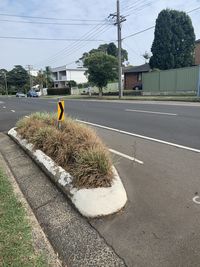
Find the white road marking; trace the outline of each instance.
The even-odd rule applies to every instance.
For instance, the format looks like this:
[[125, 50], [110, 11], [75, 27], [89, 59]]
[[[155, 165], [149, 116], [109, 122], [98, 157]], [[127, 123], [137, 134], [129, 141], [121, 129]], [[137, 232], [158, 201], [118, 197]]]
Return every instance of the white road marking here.
[[10, 111], [14, 113], [15, 111], [16, 110], [12, 110]]
[[147, 140], [152, 141], [163, 144], [172, 146], [178, 148], [183, 149], [194, 152], [199, 153], [200, 153], [200, 150], [185, 146], [174, 143], [169, 142], [162, 140], [153, 138], [146, 136], [141, 135], [117, 129], [105, 126], [97, 124], [84, 121], [76, 119], [76, 121], [89, 125], [100, 128], [116, 132], [127, 135], [136, 137]]
[[200, 204], [200, 201], [197, 201], [197, 199], [200, 199], [199, 196], [195, 196], [193, 199], [193, 202], [197, 204]]
[[111, 149], [108, 150], [112, 153], [120, 156], [130, 160], [133, 161], [134, 161], [140, 164], [144, 164], [144, 162], [133, 157], [131, 157], [125, 154], [115, 150]]
[[152, 114], [165, 115], [172, 116], [176, 116], [179, 114], [171, 113], [157, 112], [150, 111], [140, 110], [129, 109], [125, 109], [125, 111], [130, 112], [134, 112], [145, 113]]
[[4, 110], [6, 107], [7, 106], [3, 106]]

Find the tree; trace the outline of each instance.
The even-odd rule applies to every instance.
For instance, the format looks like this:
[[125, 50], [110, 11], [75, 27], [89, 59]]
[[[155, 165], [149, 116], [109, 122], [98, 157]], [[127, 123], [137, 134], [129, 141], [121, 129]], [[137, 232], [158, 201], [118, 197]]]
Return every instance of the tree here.
[[118, 53], [118, 50], [115, 44], [112, 42], [113, 43], [109, 43], [107, 47], [107, 51], [108, 55], [113, 55], [111, 56], [117, 57]]
[[[84, 65], [84, 62], [86, 58], [92, 54], [100, 52], [105, 53], [105, 54], [113, 56], [117, 58], [118, 54], [118, 49], [114, 42], [107, 44], [101, 44], [97, 49], [93, 49], [88, 52], [83, 53], [82, 57], [77, 61], [76, 62], [77, 64]], [[126, 61], [128, 60], [128, 52], [124, 49], [121, 50], [122, 56], [122, 64]]]
[[153, 55], [150, 60], [150, 64], [151, 68], [157, 68], [162, 70], [176, 68], [191, 66], [193, 64], [194, 60], [195, 37], [194, 30], [190, 17], [184, 12], [173, 10], [167, 9], [160, 12], [156, 21], [155, 35], [151, 50]]
[[4, 93], [6, 90], [6, 78], [7, 80], [6, 76], [8, 72], [6, 69], [0, 69], [0, 88], [2, 93]]
[[8, 83], [9, 85], [14, 87], [19, 90], [19, 89], [21, 90], [29, 81], [29, 76], [26, 70], [20, 65], [15, 65], [15, 67], [9, 72], [8, 73]]
[[70, 88], [74, 87], [78, 86], [77, 85], [76, 81], [72, 80], [71, 79], [68, 83], [68, 85]]
[[39, 84], [40, 89], [42, 90], [44, 86], [44, 85], [46, 82], [46, 76], [43, 72], [42, 70], [39, 70], [37, 77], [34, 79], [34, 84], [36, 84], [34, 85]]
[[52, 86], [53, 81], [51, 68], [48, 66], [46, 66], [44, 72], [43, 72], [45, 76], [46, 80], [46, 87], [48, 88]]
[[149, 54], [146, 50], [145, 53], [142, 55], [145, 60], [145, 62], [146, 64], [151, 57], [150, 52]]
[[87, 67], [86, 75], [88, 75], [88, 80], [99, 88], [99, 95], [101, 98], [102, 94], [103, 87], [107, 86], [108, 82], [113, 80], [117, 78], [117, 59], [114, 57], [101, 52], [100, 52], [89, 55], [84, 61], [84, 66]]

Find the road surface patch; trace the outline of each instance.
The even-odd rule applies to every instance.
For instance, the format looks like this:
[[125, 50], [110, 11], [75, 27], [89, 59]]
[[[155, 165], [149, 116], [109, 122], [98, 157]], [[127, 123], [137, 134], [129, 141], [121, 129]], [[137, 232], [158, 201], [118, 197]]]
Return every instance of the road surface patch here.
[[94, 123], [89, 122], [77, 119], [76, 120], [76, 121], [89, 125], [100, 128], [116, 132], [127, 135], [136, 137], [147, 140], [163, 144], [171, 146], [182, 149], [197, 153], [200, 153], [200, 150], [198, 149], [193, 148], [181, 145], [174, 143], [169, 142], [162, 140], [150, 137], [137, 134], [133, 133], [118, 129], [109, 127], [107, 126], [101, 125]]
[[140, 164], [144, 164], [144, 162], [134, 157], [132, 157], [123, 153], [120, 152], [113, 149], [109, 149], [110, 152], [114, 154], [118, 155], [125, 158], [138, 163]]
[[108, 215], [113, 214], [121, 210], [125, 205], [127, 201], [127, 195], [123, 185], [119, 176], [113, 165], [112, 169], [114, 177], [113, 181], [112, 186], [108, 187], [104, 187], [87, 189], [78, 189], [74, 187], [72, 183], [73, 177], [61, 167], [57, 165], [54, 161], [40, 150], [35, 150], [32, 144], [28, 143], [27, 140], [21, 138], [17, 133], [16, 128], [12, 128], [7, 134], [24, 149], [30, 156], [44, 171], [63, 192], [70, 198], [72, 202], [82, 215], [86, 217], [91, 218], [99, 217]]
[[174, 116], [178, 116], [178, 114], [172, 113], [157, 112], [150, 111], [140, 110], [126, 109], [125, 110], [125, 111], [130, 112], [134, 112], [143, 113], [152, 114], [163, 115]]

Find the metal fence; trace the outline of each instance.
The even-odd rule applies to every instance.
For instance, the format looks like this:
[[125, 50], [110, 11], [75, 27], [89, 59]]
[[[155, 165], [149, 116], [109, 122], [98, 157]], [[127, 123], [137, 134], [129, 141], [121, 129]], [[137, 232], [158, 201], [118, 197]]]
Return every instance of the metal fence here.
[[180, 94], [195, 94], [199, 91], [200, 81], [200, 66], [195, 66], [193, 67], [183, 68], [161, 71], [156, 71], [148, 73], [144, 73], [142, 78], [143, 84], [143, 94], [158, 94], [162, 95], [162, 94], [166, 95], [175, 94], [173, 95]]

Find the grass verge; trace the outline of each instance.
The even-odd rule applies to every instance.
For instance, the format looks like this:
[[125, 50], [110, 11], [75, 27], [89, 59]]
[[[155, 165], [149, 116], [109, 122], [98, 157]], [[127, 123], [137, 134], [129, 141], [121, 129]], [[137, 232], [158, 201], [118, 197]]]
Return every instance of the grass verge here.
[[[146, 101], [171, 101], [190, 102], [200, 102], [200, 97], [192, 96], [183, 96], [179, 95], [181, 96], [125, 96], [120, 100], [130, 100], [137, 101], [135, 100]], [[45, 98], [54, 98], [71, 99], [75, 99], [80, 100], [78, 99], [93, 100], [119, 100], [119, 97], [117, 96], [104, 96], [100, 98], [97, 96], [90, 96], [92, 97], [85, 95], [72, 95], [68, 96], [45, 96]]]
[[19, 267], [31, 266], [29, 267], [36, 266], [41, 267], [48, 266], [45, 261], [44, 258], [35, 251], [33, 246], [31, 232], [31, 228], [27, 219], [25, 211], [21, 203], [17, 199], [14, 194], [12, 187], [9, 182], [7, 177], [0, 168], [0, 266], [4, 267], [11, 266], [21, 266]]
[[35, 148], [41, 150], [55, 161], [60, 166], [70, 173], [74, 178], [73, 185], [78, 188], [86, 188], [107, 187], [111, 186], [113, 178], [111, 157], [108, 150], [93, 130], [84, 125], [80, 124], [68, 117], [64, 121], [60, 130], [57, 129], [57, 120], [55, 115], [46, 113], [35, 113], [28, 118], [24, 118], [17, 123], [17, 132], [24, 138], [34, 145]]

